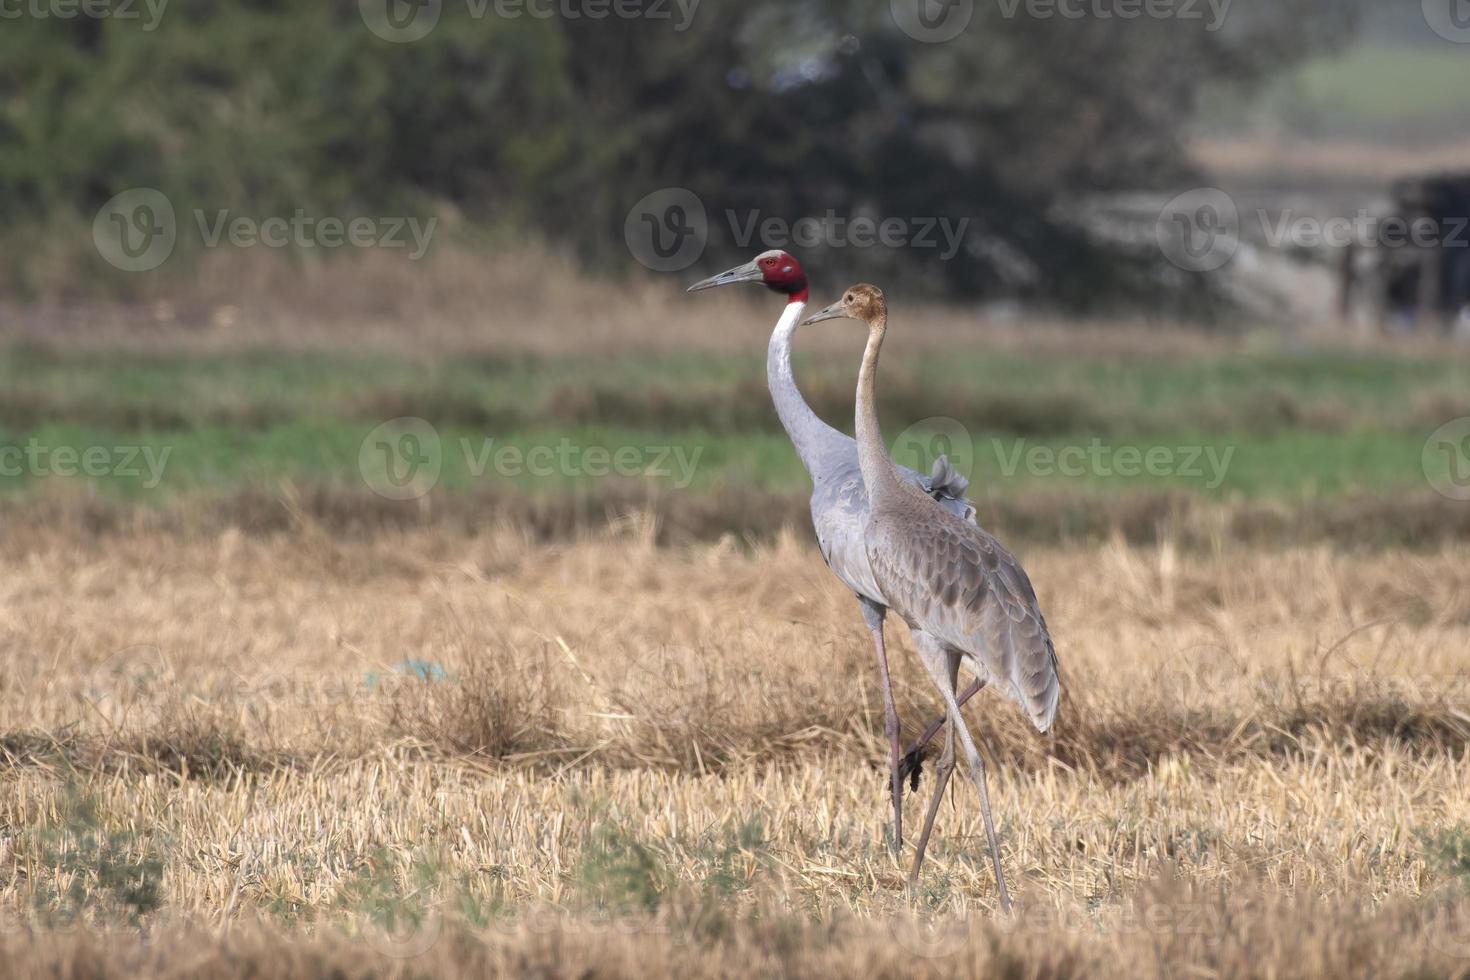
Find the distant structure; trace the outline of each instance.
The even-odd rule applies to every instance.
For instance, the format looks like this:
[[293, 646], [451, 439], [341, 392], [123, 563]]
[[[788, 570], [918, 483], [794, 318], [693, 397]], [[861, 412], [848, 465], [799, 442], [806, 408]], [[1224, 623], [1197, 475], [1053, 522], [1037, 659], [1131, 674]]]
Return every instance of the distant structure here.
[[1456, 335], [1470, 339], [1470, 171], [1399, 180], [1392, 186], [1390, 208], [1378, 218], [1376, 241], [1355, 243], [1342, 254], [1339, 305], [1342, 317], [1386, 334]]

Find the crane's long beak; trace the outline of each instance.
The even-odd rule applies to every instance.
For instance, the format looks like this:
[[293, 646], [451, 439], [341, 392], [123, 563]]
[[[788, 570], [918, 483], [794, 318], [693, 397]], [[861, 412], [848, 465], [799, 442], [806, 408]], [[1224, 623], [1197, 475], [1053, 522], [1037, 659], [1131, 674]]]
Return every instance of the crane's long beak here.
[[691, 292], [738, 283], [762, 281], [763, 275], [756, 263], [752, 261], [703, 280], [690, 286], [686, 291]]
[[800, 324], [805, 325], [829, 319], [849, 317], [849, 315], [843, 303], [839, 301], [804, 319]]

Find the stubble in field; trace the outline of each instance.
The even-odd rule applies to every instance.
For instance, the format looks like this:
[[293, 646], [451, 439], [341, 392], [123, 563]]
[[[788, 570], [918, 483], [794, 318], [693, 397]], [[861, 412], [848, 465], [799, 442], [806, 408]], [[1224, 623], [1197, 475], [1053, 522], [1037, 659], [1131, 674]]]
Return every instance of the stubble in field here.
[[[97, 543], [65, 531], [30, 537], [0, 588], [0, 636], [9, 666], [0, 682], [0, 756], [9, 790], [0, 804], [0, 895], [5, 921], [43, 930], [9, 937], [18, 963], [85, 962], [93, 929], [135, 928], [225, 957], [226, 941], [270, 959], [281, 947], [260, 937], [286, 931], [297, 954], [344, 962], [385, 949], [377, 969], [444, 971], [482, 956], [483, 963], [536, 962], [557, 935], [561, 970], [583, 960], [692, 970], [724, 942], [729, 956], [789, 933], [785, 967], [814, 973], [835, 965], [835, 952], [947, 972], [1014, 956], [1063, 976], [1107, 950], [1151, 955], [1164, 972], [1190, 962], [1231, 963], [1245, 937], [1291, 967], [1292, 949], [1278, 931], [1325, 914], [1390, 963], [1407, 935], [1425, 964], [1459, 965], [1447, 916], [1457, 916], [1469, 799], [1461, 762], [1470, 727], [1461, 666], [1470, 635], [1470, 566], [1462, 549], [1424, 555], [1307, 550], [1176, 553], [1171, 547], [1038, 550], [1025, 555], [1055, 634], [1066, 694], [1056, 733], [1037, 737], [1014, 706], [987, 693], [968, 714], [993, 760], [991, 790], [1020, 916], [999, 919], [972, 790], [957, 783], [942, 814], [918, 896], [905, 896], [906, 862], [887, 850], [881, 706], [857, 607], [802, 542], [655, 548], [653, 528], [635, 522], [602, 537], [547, 547], [501, 532], [460, 540], [434, 531], [341, 543], [308, 528], [287, 536], [116, 536]], [[900, 651], [896, 683], [908, 735], [931, 716], [935, 700], [913, 658]], [[1351, 964], [1365, 954], [1327, 928], [1307, 962]], [[162, 971], [173, 948], [162, 938], [136, 955]], [[890, 643], [908, 651], [901, 624], [889, 623]], [[916, 829], [924, 800], [911, 797], [907, 820]], [[345, 946], [344, 932], [377, 945]]]

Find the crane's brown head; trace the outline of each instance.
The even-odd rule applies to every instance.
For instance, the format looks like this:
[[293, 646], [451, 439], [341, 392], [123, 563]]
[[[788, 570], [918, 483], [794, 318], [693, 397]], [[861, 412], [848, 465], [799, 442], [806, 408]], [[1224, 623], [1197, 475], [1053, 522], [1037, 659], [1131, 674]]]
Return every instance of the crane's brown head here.
[[836, 318], [851, 318], [865, 322], [872, 329], [883, 329], [886, 323], [886, 305], [882, 291], [875, 286], [867, 284], [858, 284], [847, 289], [840, 300], [804, 320], [805, 324]]
[[759, 282], [771, 289], [787, 296], [789, 302], [806, 302], [809, 294], [806, 276], [799, 262], [786, 251], [774, 249], [762, 253], [750, 262], [701, 281], [689, 287], [687, 291], [697, 291], [736, 283]]

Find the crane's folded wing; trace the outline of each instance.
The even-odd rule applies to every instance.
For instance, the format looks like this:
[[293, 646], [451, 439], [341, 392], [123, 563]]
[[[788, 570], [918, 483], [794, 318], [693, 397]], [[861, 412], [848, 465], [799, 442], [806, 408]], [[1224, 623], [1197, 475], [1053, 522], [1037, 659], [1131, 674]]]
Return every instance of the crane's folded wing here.
[[1054, 649], [1030, 580], [1015, 557], [984, 530], [936, 513], [927, 519], [906, 523], [902, 536], [886, 533], [882, 520], [871, 523], [867, 543], [873, 573], [892, 607], [906, 618], [957, 649], [972, 655], [991, 680], [1010, 692], [1040, 731], [1047, 731], [1054, 720], [1059, 696], [1059, 681]]

